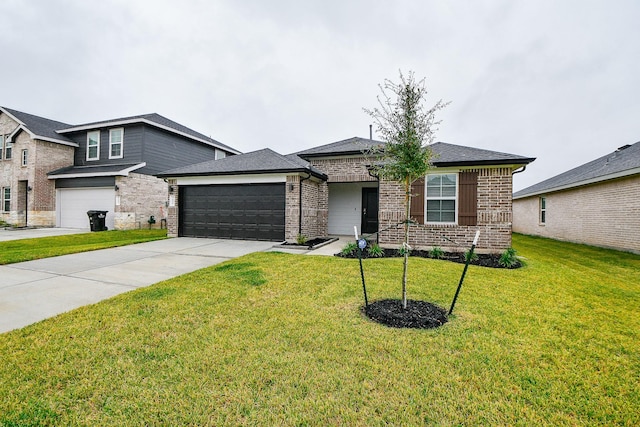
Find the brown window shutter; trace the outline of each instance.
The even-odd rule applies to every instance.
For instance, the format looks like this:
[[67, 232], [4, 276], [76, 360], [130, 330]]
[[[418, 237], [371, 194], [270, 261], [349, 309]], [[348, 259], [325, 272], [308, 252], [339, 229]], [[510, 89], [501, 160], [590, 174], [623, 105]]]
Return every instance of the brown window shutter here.
[[477, 225], [477, 194], [478, 172], [462, 172], [459, 174], [458, 223], [459, 225], [468, 226], [473, 226]]
[[411, 189], [412, 198], [411, 199], [410, 213], [410, 217], [415, 220], [420, 224], [424, 224], [425, 220], [424, 216], [425, 202], [425, 181], [424, 177], [413, 182]]

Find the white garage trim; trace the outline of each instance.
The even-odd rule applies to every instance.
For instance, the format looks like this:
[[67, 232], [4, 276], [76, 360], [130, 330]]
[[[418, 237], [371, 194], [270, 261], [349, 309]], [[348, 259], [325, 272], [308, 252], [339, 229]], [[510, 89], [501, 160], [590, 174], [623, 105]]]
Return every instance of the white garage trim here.
[[92, 210], [101, 210], [108, 211], [105, 221], [105, 223], [109, 230], [114, 230], [114, 224], [115, 192], [113, 187], [94, 187], [90, 188], [68, 188], [56, 190], [56, 223], [58, 227], [88, 229], [90, 228], [87, 211]]

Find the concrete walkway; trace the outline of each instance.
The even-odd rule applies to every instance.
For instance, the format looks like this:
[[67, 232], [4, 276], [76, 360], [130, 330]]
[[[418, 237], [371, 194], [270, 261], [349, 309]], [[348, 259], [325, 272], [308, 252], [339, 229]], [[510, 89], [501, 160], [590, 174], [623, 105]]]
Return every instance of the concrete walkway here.
[[[0, 266], [0, 333], [19, 328], [85, 305], [92, 304], [119, 294], [165, 280], [253, 252], [270, 250], [275, 243], [268, 242], [183, 238], [174, 238], [122, 247], [95, 251]], [[30, 232], [22, 236], [40, 237], [38, 230], [24, 230]], [[65, 234], [63, 229], [40, 229], [44, 232], [58, 232]], [[2, 231], [0, 238], [9, 233], [18, 233], [22, 231]]]

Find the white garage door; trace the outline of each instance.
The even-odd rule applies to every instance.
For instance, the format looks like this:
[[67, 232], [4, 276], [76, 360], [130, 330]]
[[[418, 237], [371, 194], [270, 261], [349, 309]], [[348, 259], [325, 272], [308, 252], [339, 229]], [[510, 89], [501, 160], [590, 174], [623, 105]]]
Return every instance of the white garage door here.
[[114, 226], [114, 218], [115, 192], [112, 186], [107, 188], [85, 188], [63, 189], [58, 189], [57, 206], [57, 223], [59, 227], [68, 228], [79, 228], [86, 229], [90, 228], [87, 211], [92, 210], [101, 210], [108, 211], [105, 223], [109, 230], [113, 230]]

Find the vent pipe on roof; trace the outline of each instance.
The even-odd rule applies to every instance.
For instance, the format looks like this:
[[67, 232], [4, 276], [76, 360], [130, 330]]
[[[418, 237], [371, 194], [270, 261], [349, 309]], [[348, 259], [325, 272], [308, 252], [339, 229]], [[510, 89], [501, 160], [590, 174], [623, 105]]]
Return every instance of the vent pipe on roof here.
[[621, 151], [626, 149], [630, 147], [632, 145], [627, 144], [627, 145], [622, 146], [617, 149], [616, 151]]
[[370, 138], [368, 139], [372, 140], [372, 124], [370, 124], [369, 127]]

